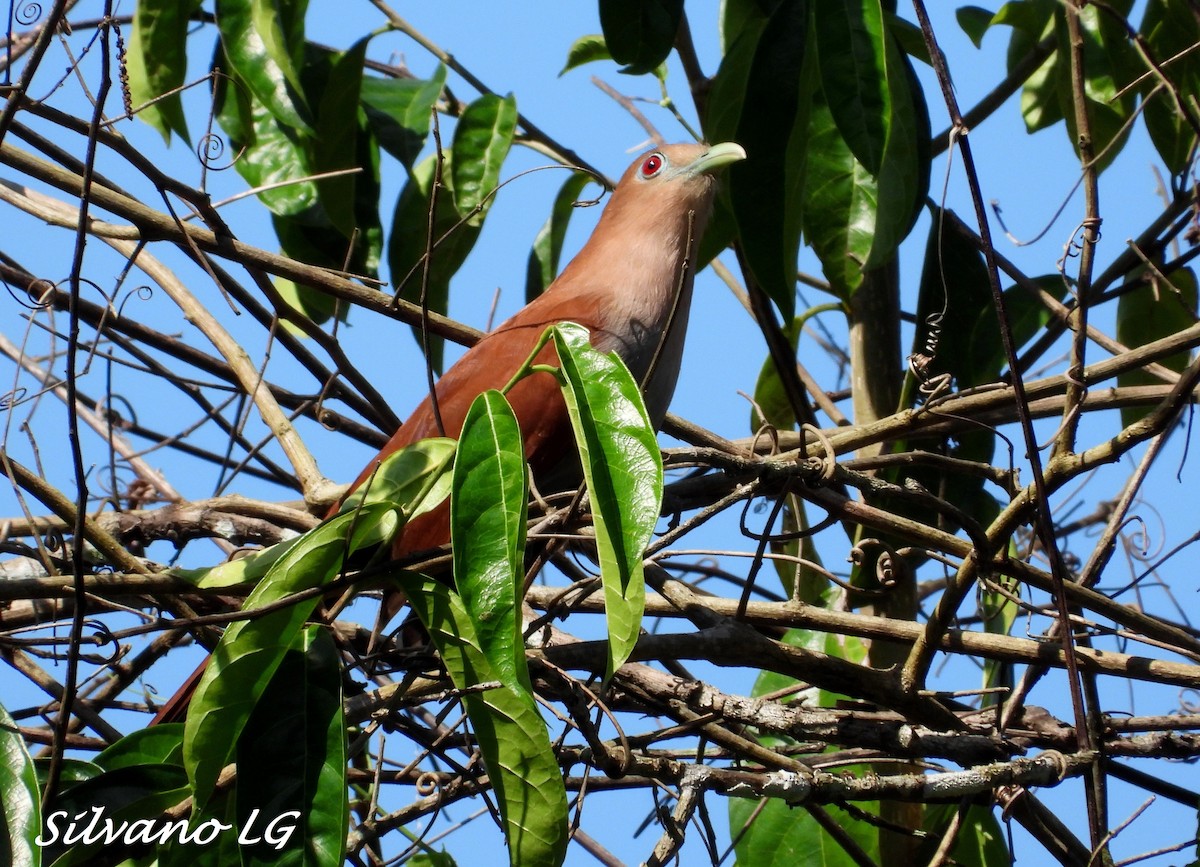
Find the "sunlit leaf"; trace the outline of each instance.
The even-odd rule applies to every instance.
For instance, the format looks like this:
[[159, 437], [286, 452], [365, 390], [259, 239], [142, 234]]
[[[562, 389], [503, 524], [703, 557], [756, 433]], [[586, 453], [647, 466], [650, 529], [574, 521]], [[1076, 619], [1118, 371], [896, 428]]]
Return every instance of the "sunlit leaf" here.
[[662, 458], [637, 382], [616, 355], [597, 352], [591, 346], [587, 330], [570, 322], [554, 327], [553, 336], [563, 374], [563, 389], [591, 500], [609, 636], [606, 679], [627, 660], [640, 633], [645, 597], [642, 555], [659, 517], [662, 494]]

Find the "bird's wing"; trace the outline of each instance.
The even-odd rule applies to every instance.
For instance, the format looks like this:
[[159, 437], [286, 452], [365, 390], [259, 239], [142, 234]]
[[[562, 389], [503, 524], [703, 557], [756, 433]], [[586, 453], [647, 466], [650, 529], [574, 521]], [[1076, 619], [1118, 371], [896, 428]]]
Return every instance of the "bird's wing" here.
[[[573, 321], [591, 329], [594, 341], [603, 331], [603, 316], [586, 295], [561, 291], [544, 294], [473, 346], [437, 382], [438, 405], [445, 436], [458, 437], [472, 401], [485, 390], [503, 388], [529, 356], [545, 329], [556, 322]], [[536, 477], [543, 478], [552, 473], [570, 452], [573, 441], [569, 419], [557, 380], [545, 372], [534, 372], [513, 387], [507, 396], [521, 427], [526, 456]], [[398, 450], [421, 439], [442, 435], [428, 396], [354, 482], [351, 491], [364, 484], [382, 460]], [[396, 556], [437, 547], [449, 541], [448, 506], [443, 506], [410, 522], [393, 550]], [[552, 342], [541, 349], [534, 363], [557, 365], [557, 356]]]

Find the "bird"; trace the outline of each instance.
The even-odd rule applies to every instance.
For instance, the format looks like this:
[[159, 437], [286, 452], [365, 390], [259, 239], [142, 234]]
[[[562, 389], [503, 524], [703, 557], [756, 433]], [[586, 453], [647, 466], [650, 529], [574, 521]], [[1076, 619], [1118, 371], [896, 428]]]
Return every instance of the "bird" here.
[[[383, 459], [418, 440], [435, 436], [459, 437], [470, 404], [483, 392], [504, 387], [530, 355], [546, 328], [559, 322], [573, 322], [588, 328], [594, 349], [617, 354], [642, 386], [648, 415], [657, 430], [664, 418], [678, 379], [695, 274], [698, 243], [711, 215], [717, 186], [716, 171], [746, 158], [745, 150], [733, 141], [716, 144], [688, 143], [659, 146], [638, 156], [622, 175], [587, 242], [543, 293], [468, 349], [435, 384], [437, 411], [428, 395], [353, 482], [346, 496], [367, 483]], [[574, 440], [566, 405], [556, 378], [541, 370], [524, 377], [507, 393], [521, 430], [527, 460], [536, 484], [542, 489], [571, 470]], [[393, 559], [450, 542], [448, 505], [443, 505], [410, 521], [391, 546]], [[151, 724], [182, 718], [174, 695], [160, 710]], [[535, 363], [558, 365], [552, 341], [540, 351]], [[398, 607], [397, 595], [386, 596], [380, 619], [386, 622]], [[180, 690], [199, 682], [196, 674]]]

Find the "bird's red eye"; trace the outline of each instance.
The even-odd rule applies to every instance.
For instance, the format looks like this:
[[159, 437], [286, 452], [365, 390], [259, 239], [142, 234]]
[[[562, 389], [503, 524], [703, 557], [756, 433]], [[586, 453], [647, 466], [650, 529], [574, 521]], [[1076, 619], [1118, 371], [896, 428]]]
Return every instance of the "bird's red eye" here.
[[656, 153], [647, 157], [644, 161], [641, 167], [641, 174], [643, 178], [650, 178], [655, 176], [661, 171], [665, 164], [665, 158], [660, 154]]

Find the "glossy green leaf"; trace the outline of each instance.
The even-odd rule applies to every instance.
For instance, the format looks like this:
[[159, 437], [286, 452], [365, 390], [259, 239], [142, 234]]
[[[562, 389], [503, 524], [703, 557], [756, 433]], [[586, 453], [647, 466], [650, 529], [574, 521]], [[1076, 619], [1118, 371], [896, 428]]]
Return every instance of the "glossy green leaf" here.
[[297, 61], [303, 46], [303, 32], [297, 43], [294, 24], [297, 12], [302, 23], [304, 3], [276, 3], [269, 0], [220, 0], [216, 9], [217, 25], [228, 67], [249, 89], [257, 103], [261, 104], [271, 116], [286, 127], [307, 133], [311, 131], [309, 112], [302, 95]]
[[448, 472], [457, 446], [455, 439], [436, 437], [421, 440], [393, 453], [383, 460], [370, 478], [343, 501], [339, 514], [347, 514], [363, 506], [383, 503], [401, 506], [409, 520], [438, 506], [450, 493], [451, 479]]
[[558, 74], [561, 76], [569, 71], [592, 62], [611, 60], [612, 57], [602, 34], [590, 34], [577, 38], [568, 49], [568, 55], [564, 65]]
[[[734, 847], [738, 863], [758, 867], [793, 867], [797, 865], [813, 865], [817, 867], [854, 867], [858, 864], [817, 822], [806, 810], [793, 807], [778, 799], [770, 799], [760, 811], [758, 801], [732, 797], [729, 801], [729, 821], [732, 834], [737, 841]], [[832, 820], [847, 834], [877, 863], [879, 858], [878, 831], [870, 824], [849, 814], [838, 806], [831, 805], [824, 808]], [[876, 803], [855, 804], [870, 813], [878, 813]], [[839, 773], [850, 772], [847, 768], [839, 767]], [[744, 827], [745, 833], [738, 837]]]
[[[448, 486], [445, 476], [454, 442], [442, 439], [422, 440], [384, 459], [374, 477], [348, 498], [339, 514], [300, 537], [276, 558], [243, 605], [249, 612], [299, 592], [323, 586], [338, 575], [348, 558], [358, 551], [389, 542], [411, 517], [437, 505], [445, 497]], [[197, 804], [203, 808], [211, 796], [217, 776], [229, 760], [238, 739], [259, 700], [320, 598], [312, 597], [230, 625], [216, 647], [194, 694], [185, 727], [184, 760]]]
[[[318, 104], [314, 146], [314, 164], [317, 171], [323, 173], [354, 168], [357, 164], [358, 108], [368, 36], [359, 40], [349, 49], [334, 58]], [[356, 175], [343, 175], [316, 182], [321, 205], [330, 222], [348, 239], [357, 225], [355, 202]]]
[[822, 102], [815, 102], [810, 114], [808, 172], [805, 190], [805, 232], [808, 242], [822, 263], [823, 272], [836, 296], [845, 301], [861, 285], [863, 268], [873, 244], [877, 189], [869, 175], [855, 159], [839, 133], [829, 110]]
[[[145, 106], [138, 113], [138, 117], [159, 131], [168, 143], [172, 130], [186, 142], [189, 137], [180, 93], [157, 99], [186, 83], [186, 40], [190, 17], [200, 6], [199, 0], [141, 0], [134, 9], [133, 22], [126, 58], [130, 97], [135, 109]], [[151, 105], [146, 105], [152, 100], [158, 100]]]
[[557, 276], [562, 247], [568, 225], [582, 191], [593, 178], [584, 172], [574, 172], [564, 183], [555, 199], [550, 216], [535, 237], [528, 261], [525, 294], [528, 303], [545, 291]]
[[[1135, 348], [1176, 333], [1193, 325], [1197, 319], [1197, 280], [1194, 272], [1187, 268], [1176, 270], [1166, 282], [1143, 266], [1132, 274], [1129, 281], [1135, 285], [1120, 296], [1117, 308], [1116, 340], [1127, 347]], [[1161, 381], [1140, 369], [1118, 374], [1118, 386], [1132, 386], [1156, 383]], [[1153, 407], [1136, 406], [1121, 408], [1122, 423], [1127, 426], [1143, 418], [1152, 411]], [[1179, 372], [1186, 368], [1190, 359], [1188, 352], [1184, 351], [1157, 361], [1172, 370]]]
[[[753, 157], [730, 167], [729, 194], [746, 262], [757, 282], [778, 307], [786, 320], [792, 319], [795, 301], [795, 277], [801, 230], [800, 209], [804, 199], [798, 193], [804, 182], [808, 102], [805, 70], [810, 40], [808, 3], [803, 0], [781, 0], [753, 46], [753, 55], [748, 68], [742, 68], [751, 46], [736, 45], [738, 65], [729, 67], [727, 91], [745, 74], [745, 88], [735, 138]], [[753, 30], [748, 26], [740, 39], [752, 38]]]
[[511, 689], [532, 692], [525, 659], [519, 602], [523, 583], [528, 479], [521, 434], [514, 411], [500, 392], [489, 389], [474, 400], [464, 421], [454, 465], [450, 510], [451, 532], [455, 584], [478, 637], [480, 649], [502, 682]]
[[682, 19], [684, 4], [683, 0], [599, 0], [599, 14], [605, 42], [614, 61], [624, 65], [622, 72], [630, 74], [642, 74], [653, 71], [666, 60], [673, 46]]
[[[557, 867], [564, 861], [568, 839], [566, 791], [545, 723], [530, 692], [504, 685], [481, 692], [472, 692], [462, 697], [497, 800], [509, 848], [509, 863], [515, 867], [530, 865]], [[460, 597], [443, 583], [411, 573], [402, 573], [399, 579], [408, 593], [411, 605], [429, 633], [455, 686], [461, 688], [503, 679], [484, 653], [472, 618], [467, 612]]]
[[361, 100], [370, 124], [383, 148], [411, 170], [428, 137], [431, 126], [432, 111], [443, 90], [446, 74], [445, 66], [439, 65], [432, 78], [427, 80], [419, 79], [364, 77], [361, 83]]
[[[220, 771], [229, 762], [235, 746], [251, 714], [320, 597], [316, 596], [229, 626], [219, 642], [196, 689], [185, 725], [184, 760], [196, 802], [202, 806], [208, 801]], [[245, 610], [253, 610], [298, 592], [319, 587], [336, 577], [348, 556], [368, 544], [380, 542], [378, 525], [395, 512], [386, 504], [373, 504], [352, 513], [342, 513], [309, 533], [276, 562], [244, 603]]]
[[[958, 829], [956, 841], [950, 855], [954, 863], [963, 867], [1006, 867], [1013, 862], [1005, 842], [1007, 834], [991, 809], [981, 804], [973, 804], [967, 808], [967, 814]], [[928, 833], [915, 856], [916, 863], [928, 863], [934, 856], [947, 828], [958, 810], [958, 804], [926, 804], [925, 809], [925, 829]]]
[[[228, 135], [230, 152], [241, 154], [233, 166], [252, 188], [264, 187], [257, 197], [275, 215], [296, 215], [313, 208], [318, 202], [316, 184], [302, 179], [314, 173], [310, 149], [287, 127], [282, 125], [263, 102], [256, 98], [240, 75], [225, 69], [232, 80], [218, 79], [216, 104], [217, 118]], [[227, 61], [219, 59], [216, 65], [225, 67]]]
[[861, 285], [863, 271], [887, 263], [910, 231], [928, 186], [928, 160], [924, 157], [929, 137], [927, 112], [909, 62], [885, 30], [879, 52], [885, 57], [890, 106], [886, 140], [878, 173], [872, 173], [853, 155], [828, 105], [815, 98], [811, 109], [808, 139], [808, 173], [805, 188], [804, 219], [807, 236], [836, 295], [844, 300]]
[[[105, 849], [106, 827], [115, 839], [127, 824], [140, 820], [148, 821], [158, 818], [163, 811], [185, 799], [187, 795], [187, 777], [181, 767], [168, 764], [142, 764], [120, 767], [80, 782], [63, 791], [48, 808], [46, 835], [59, 838], [41, 851], [42, 862], [60, 867], [87, 867], [100, 861], [99, 855]], [[102, 812], [98, 826], [103, 832], [90, 843], [80, 842], [68, 848], [63, 843], [65, 824], [80, 814], [90, 816], [97, 810]], [[181, 819], [178, 824], [169, 826], [176, 838], [187, 825], [187, 819]], [[53, 823], [58, 813], [57, 829]]]
[[879, 0], [840, 0], [836, 2], [817, 3], [814, 7], [815, 38], [820, 58], [819, 69], [827, 106], [843, 139], [856, 159], [872, 175], [878, 175], [882, 166], [884, 149], [890, 130], [893, 111], [887, 77], [886, 47], [883, 9]]
[[[292, 863], [333, 867], [342, 864], [348, 823], [346, 768], [346, 732], [342, 701], [341, 658], [326, 628], [306, 625], [285, 657], [247, 724], [237, 748], [238, 778], [236, 796], [238, 827], [254, 831], [241, 853], [244, 865]], [[293, 829], [280, 849], [275, 846], [289, 828]], [[269, 823], [278, 816], [281, 824], [269, 831]]]
[[35, 842], [41, 832], [40, 794], [34, 763], [15, 722], [4, 706], [0, 704], [0, 861], [6, 854], [8, 863], [17, 867], [37, 867], [41, 862], [41, 849]]
[[183, 723], [166, 723], [131, 732], [120, 740], [101, 751], [95, 758], [95, 763], [106, 771], [138, 765], [160, 764], [182, 766], [182, 749]]
[[968, 5], [960, 7], [955, 10], [955, 16], [959, 26], [977, 48], [981, 47], [983, 38], [993, 21], [994, 11], [977, 6]]
[[[516, 110], [514, 99], [487, 95], [470, 104], [459, 119], [452, 146], [443, 163], [442, 188], [438, 191], [432, 241], [435, 245], [429, 262], [427, 307], [442, 314], [447, 310], [450, 281], [473, 247], [499, 181], [500, 168], [515, 136]], [[423, 261], [429, 241], [429, 218], [436, 154], [417, 164], [397, 202], [387, 256], [393, 283], [403, 298], [418, 304], [421, 296]], [[439, 373], [442, 366], [443, 340], [438, 336], [430, 336], [430, 362]]]
[[[1184, 4], [1167, 0], [1149, 0], [1139, 30], [1151, 56], [1161, 59], [1172, 58], [1171, 64], [1162, 64], [1161, 69], [1181, 95], [1200, 93], [1200, 55], [1193, 51], [1183, 53], [1200, 41], [1200, 24], [1193, 10]], [[1144, 115], [1146, 127], [1154, 146], [1172, 174], [1180, 174], [1187, 169], [1196, 138], [1194, 130], [1178, 109], [1170, 92], [1162, 87], [1151, 97], [1150, 92], [1160, 84], [1158, 78], [1152, 75], [1141, 87], [1145, 98]]]
[[645, 597], [642, 554], [651, 537], [661, 509], [663, 475], [661, 454], [638, 384], [615, 353], [600, 353], [592, 348], [587, 330], [571, 322], [555, 326], [552, 332], [561, 367], [563, 389], [591, 501], [599, 562], [604, 589], [608, 635], [607, 679], [626, 661], [640, 633]]
[[485, 95], [469, 105], [464, 111], [456, 127], [450, 168], [456, 208], [459, 216], [468, 219], [468, 224], [475, 227], [481, 226], [500, 180], [501, 167], [511, 147], [517, 124], [517, 111], [515, 98]]

